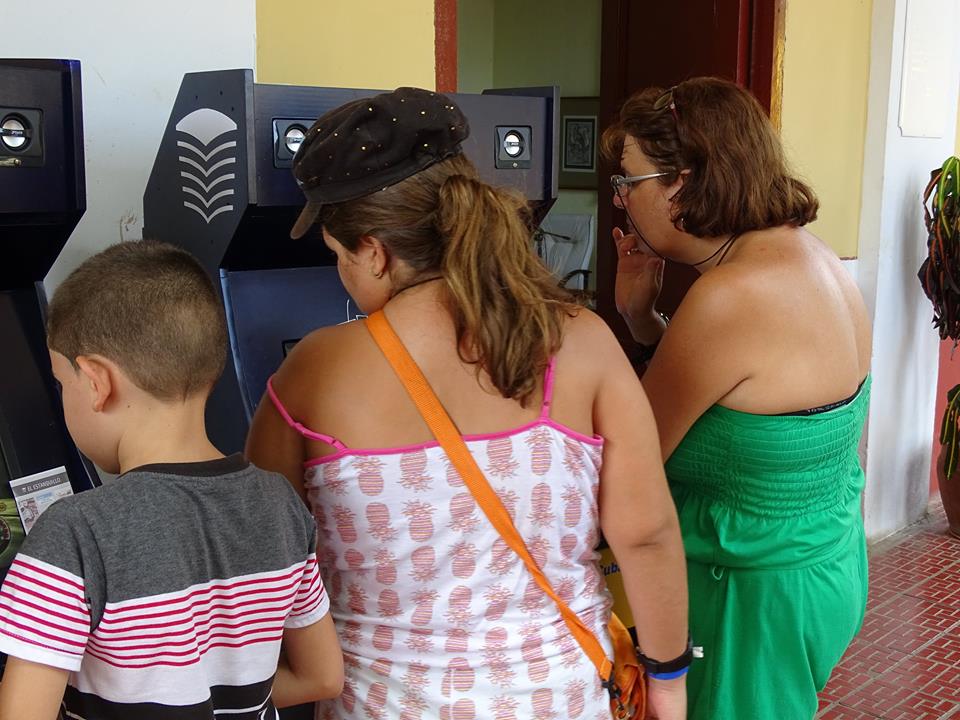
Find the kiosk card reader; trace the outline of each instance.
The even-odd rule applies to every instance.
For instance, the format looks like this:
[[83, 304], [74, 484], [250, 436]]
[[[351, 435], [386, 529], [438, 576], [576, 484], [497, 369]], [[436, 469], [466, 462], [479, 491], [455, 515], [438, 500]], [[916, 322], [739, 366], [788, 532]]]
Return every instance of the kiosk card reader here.
[[[255, 84], [250, 69], [185, 74], [158, 152], [144, 197], [144, 237], [178, 244], [197, 256], [222, 289], [232, 350], [227, 369], [208, 402], [207, 417], [211, 439], [224, 453], [242, 450], [249, 422], [270, 377], [295, 342], [317, 327], [354, 320], [359, 312], [339, 281], [334, 258], [317, 233], [294, 241], [288, 235], [305, 200], [291, 173], [292, 160], [306, 131], [321, 114], [346, 102], [380, 92], [369, 90]], [[488, 183], [520, 189], [530, 200], [538, 223], [557, 198], [558, 166], [558, 87], [488, 90], [481, 94], [450, 94], [470, 121], [471, 131], [463, 149]]]
[[0, 358], [0, 570], [0, 576], [12, 560], [22, 536], [22, 528], [12, 497], [9, 481], [64, 466], [74, 493], [100, 484], [95, 469], [76, 449], [65, 426], [60, 398], [52, 374], [46, 343], [43, 280], [86, 208], [79, 62], [70, 60], [0, 60]]

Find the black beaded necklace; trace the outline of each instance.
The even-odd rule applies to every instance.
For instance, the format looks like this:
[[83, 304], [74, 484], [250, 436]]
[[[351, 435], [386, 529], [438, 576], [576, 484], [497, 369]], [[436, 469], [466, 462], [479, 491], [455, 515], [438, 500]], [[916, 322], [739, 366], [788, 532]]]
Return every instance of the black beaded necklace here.
[[723, 252], [716, 264], [717, 267], [722, 263], [735, 241], [740, 237], [740, 233], [735, 233], [726, 241], [709, 257], [699, 263], [694, 264], [694, 267], [709, 261], [719, 253], [723, 250]]
[[[616, 192], [621, 202], [621, 205], [635, 233], [646, 246], [658, 257], [664, 260], [670, 260], [676, 262], [662, 254], [649, 243], [640, 231], [638, 226], [633, 220], [627, 207], [626, 200], [623, 196], [619, 187], [617, 187]], [[733, 243], [740, 237], [740, 233], [734, 233], [710, 255], [705, 259], [689, 265], [693, 267], [697, 267], [708, 262], [718, 255], [722, 253], [717, 265], [723, 262]]]
[[443, 276], [434, 276], [422, 279], [409, 284], [399, 289], [392, 292], [389, 299], [392, 300], [400, 294], [408, 290], [421, 285], [438, 280], [444, 280]]

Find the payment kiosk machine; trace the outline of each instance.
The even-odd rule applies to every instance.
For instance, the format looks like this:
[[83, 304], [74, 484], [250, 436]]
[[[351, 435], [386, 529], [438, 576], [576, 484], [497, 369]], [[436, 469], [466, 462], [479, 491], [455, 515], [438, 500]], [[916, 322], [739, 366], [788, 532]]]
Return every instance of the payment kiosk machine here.
[[[292, 241], [288, 234], [305, 200], [291, 173], [292, 159], [306, 131], [320, 114], [351, 100], [378, 93], [374, 90], [344, 89], [256, 84], [249, 69], [186, 74], [183, 81], [159, 149], [144, 197], [144, 237], [178, 244], [196, 255], [221, 287], [230, 335], [232, 358], [206, 408], [210, 438], [222, 452], [241, 451], [250, 419], [266, 387], [266, 382], [292, 345], [315, 328], [356, 319], [358, 311], [340, 283], [333, 256], [318, 234]], [[518, 188], [531, 200], [538, 223], [556, 199], [558, 171], [558, 88], [489, 90], [477, 95], [451, 94], [469, 120], [472, 132], [462, 147], [488, 183]]]
[[0, 60], [0, 368], [0, 576], [4, 573], [22, 540], [23, 530], [9, 482], [62, 467], [74, 493], [100, 484], [95, 470], [77, 450], [67, 433], [46, 347], [43, 280], [86, 208], [79, 62], [66, 60]]

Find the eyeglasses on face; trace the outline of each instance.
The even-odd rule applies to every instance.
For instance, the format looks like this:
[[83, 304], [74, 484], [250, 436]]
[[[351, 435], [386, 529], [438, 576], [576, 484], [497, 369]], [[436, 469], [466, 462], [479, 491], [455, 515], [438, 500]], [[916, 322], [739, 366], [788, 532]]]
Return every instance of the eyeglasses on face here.
[[612, 187], [618, 194], [621, 188], [626, 188], [628, 192], [633, 185], [646, 180], [665, 176], [671, 174], [667, 172], [659, 172], [649, 174], [634, 176], [625, 176], [617, 174], [610, 176], [610, 182]]

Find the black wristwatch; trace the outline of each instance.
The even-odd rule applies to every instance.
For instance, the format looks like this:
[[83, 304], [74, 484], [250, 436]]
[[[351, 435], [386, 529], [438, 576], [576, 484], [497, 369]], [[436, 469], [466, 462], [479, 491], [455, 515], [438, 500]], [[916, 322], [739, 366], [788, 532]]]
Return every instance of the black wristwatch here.
[[687, 670], [695, 657], [702, 657], [702, 649], [694, 646], [688, 637], [687, 649], [679, 656], [671, 660], [662, 662], [651, 659], [637, 649], [637, 656], [640, 663], [645, 669], [648, 675], [655, 679], [667, 680], [683, 675]]

